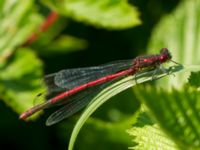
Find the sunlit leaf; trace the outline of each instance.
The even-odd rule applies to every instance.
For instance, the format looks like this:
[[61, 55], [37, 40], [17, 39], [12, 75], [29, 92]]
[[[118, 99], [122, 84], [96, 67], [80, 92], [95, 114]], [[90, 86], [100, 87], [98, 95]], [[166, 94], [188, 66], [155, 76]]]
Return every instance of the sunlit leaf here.
[[[152, 36], [149, 43], [148, 50], [149, 48], [149, 53], [154, 53], [159, 49], [163, 47], [167, 47], [171, 52], [173, 60], [186, 66], [187, 65], [195, 65], [200, 64], [200, 58], [199, 60], [200, 52], [200, 1], [198, 0], [194, 0], [190, 1], [186, 0], [182, 0], [184, 1], [181, 1], [177, 8], [170, 14], [164, 17], [163, 18], [158, 25], [157, 25], [152, 33]], [[189, 75], [189, 71], [188, 73], [181, 74], [176, 78], [172, 78], [159, 81], [159, 85], [164, 87], [166, 88], [167, 87], [171, 88], [172, 83], [176, 88], [181, 88], [184, 83], [187, 79]]]
[[[173, 89], [174, 90], [170, 92], [166, 92], [166, 91], [167, 90], [156, 87], [148, 86], [144, 89], [144, 87], [135, 89], [135, 92], [137, 96], [150, 110], [153, 115], [159, 123], [162, 128], [167, 133], [170, 135], [171, 139], [177, 143], [181, 149], [185, 148], [186, 149], [198, 149], [200, 145], [200, 134], [199, 130], [200, 126], [200, 118], [199, 114], [200, 110], [200, 94], [198, 90], [191, 87], [183, 86], [185, 87], [181, 90], [177, 90]], [[144, 90], [146, 91], [141, 94], [141, 91], [145, 91]]]
[[144, 112], [141, 112], [137, 120], [136, 124], [134, 124], [132, 128], [127, 131], [132, 137], [133, 135], [133, 142], [136, 143], [137, 143], [137, 145], [133, 147], [130, 147], [130, 149], [139, 150], [145, 150], [156, 149], [161, 150], [159, 149], [166, 150], [179, 150], [175, 143], [162, 131], [158, 125], [154, 123], [150, 117]]
[[43, 0], [44, 4], [45, 3], [50, 7], [57, 11], [66, 16], [85, 23], [94, 25], [96, 27], [101, 27], [111, 29], [124, 29], [128, 28], [133, 27], [140, 24], [141, 22], [139, 18], [138, 19], [139, 14], [136, 8], [135, 7], [128, 4], [126, 0], [102, 0], [98, 1], [84, 0], [64, 0], [60, 1], [56, 0]]
[[33, 7], [34, 5], [33, 0], [21, 0], [19, 1], [7, 0], [0, 3], [0, 31], [0, 65], [1, 63], [0, 67], [7, 58], [12, 54], [16, 47], [24, 43], [25, 41], [32, 33], [41, 22], [42, 20], [40, 16], [34, 11]]
[[[1, 99], [16, 112], [20, 113], [31, 107], [34, 103], [33, 101], [37, 94], [41, 92], [44, 92], [45, 89], [41, 82], [42, 76], [42, 65], [41, 61], [37, 58], [33, 51], [26, 49], [20, 48], [22, 49], [17, 49], [15, 53], [10, 60], [4, 67], [0, 68], [0, 91]], [[40, 102], [45, 100], [43, 99], [38, 99], [40, 100]]]

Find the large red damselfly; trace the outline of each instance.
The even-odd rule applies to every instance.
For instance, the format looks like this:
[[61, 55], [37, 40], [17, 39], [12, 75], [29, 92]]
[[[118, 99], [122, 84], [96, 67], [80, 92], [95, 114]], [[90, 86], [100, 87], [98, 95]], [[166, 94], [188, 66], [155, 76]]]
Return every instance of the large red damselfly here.
[[128, 60], [123, 60], [111, 62], [103, 65], [90, 67], [71, 69], [62, 70], [56, 73], [45, 76], [44, 80], [48, 86], [48, 90], [49, 94], [57, 95], [50, 98], [45, 102], [41, 104], [35, 106], [22, 113], [20, 116], [20, 119], [25, 119], [27, 118], [36, 112], [54, 106], [65, 105], [51, 115], [50, 116], [47, 121], [47, 124], [50, 125], [54, 124], [72, 115], [81, 109], [89, 103], [93, 97], [111, 83], [117, 81], [122, 78], [129, 75], [135, 75], [140, 72], [145, 70], [154, 69], [158, 67], [163, 63], [168, 62], [172, 58], [167, 48], [162, 48], [159, 54], [151, 55], [139, 56], [134, 59]]

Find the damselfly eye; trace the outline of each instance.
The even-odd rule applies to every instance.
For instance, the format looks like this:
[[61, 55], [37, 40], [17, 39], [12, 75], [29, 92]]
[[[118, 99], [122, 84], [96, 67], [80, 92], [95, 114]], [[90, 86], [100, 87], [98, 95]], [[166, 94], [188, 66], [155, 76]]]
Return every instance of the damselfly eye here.
[[160, 55], [160, 61], [165, 62], [163, 61], [170, 60], [172, 57], [168, 49], [166, 48], [162, 48], [160, 52], [161, 57]]
[[170, 51], [166, 48], [162, 48], [160, 51], [161, 54], [168, 54], [169, 52]]

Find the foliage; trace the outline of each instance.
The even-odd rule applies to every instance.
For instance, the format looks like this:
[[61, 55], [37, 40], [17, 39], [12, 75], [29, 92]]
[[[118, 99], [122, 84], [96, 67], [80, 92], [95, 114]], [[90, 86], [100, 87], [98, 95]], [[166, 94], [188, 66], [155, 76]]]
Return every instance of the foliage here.
[[[73, 145], [77, 136], [79, 131], [88, 117], [99, 107], [104, 103], [110, 98], [115, 95], [125, 90], [126, 89], [136, 85], [137, 84], [142, 83], [146, 81], [152, 80], [152, 75], [154, 74], [154, 70], [146, 73], [144, 73], [138, 74], [136, 79], [135, 80], [133, 76], [125, 78], [125, 79], [118, 82], [106, 88], [95, 97], [85, 110], [78, 121], [77, 122], [72, 133], [72, 134], [69, 145], [69, 150], [71, 150], [73, 149]], [[169, 72], [170, 69], [173, 73], [177, 71], [179, 71], [183, 68], [180, 66], [176, 66], [173, 70], [173, 67], [171, 70], [171, 68], [166, 72]], [[161, 69], [158, 73], [157, 71], [157, 77], [160, 78], [167, 74], [167, 73], [163, 73]], [[137, 83], [136, 81], [137, 79]]]
[[[197, 89], [186, 84], [182, 90], [178, 90], [174, 89], [170, 92], [166, 92], [166, 90], [153, 87], [146, 87], [142, 95], [139, 93], [144, 90], [144, 87], [139, 87], [134, 91], [137, 93], [138, 97], [149, 109], [152, 115], [156, 119], [160, 126], [169, 136], [169, 140], [173, 140], [177, 145], [180, 149], [199, 149], [199, 134], [198, 130], [200, 123], [198, 113], [199, 107], [200, 105], [198, 101], [200, 95]], [[157, 142], [149, 143], [149, 146], [153, 146], [160, 145], [159, 139], [157, 139]], [[167, 142], [166, 145], [161, 146], [164, 148], [168, 146]], [[161, 138], [166, 137], [164, 134]], [[141, 144], [140, 142], [137, 143]], [[154, 95], [151, 94], [154, 93]], [[151, 132], [151, 130], [148, 131]], [[146, 133], [149, 134], [151, 133]]]
[[102, 27], [110, 29], [124, 29], [132, 27], [136, 25], [138, 25], [142, 22], [138, 19], [138, 11], [134, 7], [129, 5], [126, 0], [105, 0], [101, 1], [81, 0], [64, 0], [60, 1], [54, 0], [43, 0], [48, 6], [61, 13], [78, 21], [81, 21], [86, 23], [91, 24], [97, 27]]
[[[2, 124], [0, 124], [1, 140], [3, 144], [12, 143], [8, 149], [63, 149], [69, 141], [69, 149], [125, 149], [131, 145], [131, 149], [143, 150], [148, 149], [178, 150], [179, 149], [196, 150], [200, 149], [200, 134], [199, 130], [200, 124], [199, 112], [200, 108], [199, 99], [199, 81], [200, 61], [198, 57], [200, 53], [199, 39], [200, 31], [200, 0], [189, 1], [185, 0], [175, 2], [170, 0], [166, 3], [158, 0], [143, 1], [109, 0], [94, 1], [90, 0], [44, 0], [40, 1], [28, 0], [8, 1], [0, 1], [0, 99], [4, 102], [0, 103]], [[170, 70], [164, 73], [162, 68], [155, 70], [138, 74], [136, 80], [130, 76], [110, 85], [96, 96], [83, 112], [76, 124], [74, 117], [53, 127], [43, 127], [44, 120], [30, 123], [18, 120], [18, 115], [32, 106], [35, 102], [39, 103], [44, 102], [44, 95], [38, 98], [37, 94], [48, 92], [42, 80], [44, 74], [54, 72], [66, 68], [100, 64], [112, 59], [121, 59], [146, 53], [153, 54], [164, 47], [168, 47], [172, 55], [172, 59], [181, 64], [175, 64], [162, 66]], [[166, 77], [155, 81], [151, 81], [154, 74], [157, 78]], [[133, 86], [132, 90], [117, 94]], [[54, 14], [54, 20], [47, 14]], [[108, 101], [111, 97], [116, 101]], [[10, 108], [15, 112], [13, 114]], [[7, 109], [4, 104], [8, 105]], [[37, 113], [34, 118], [38, 117]], [[128, 134], [124, 131], [128, 130]]]
[[1, 66], [3, 65], [6, 60], [7, 62], [7, 57], [8, 57], [14, 53], [15, 48], [23, 43], [37, 27], [41, 22], [42, 21], [42, 17], [34, 10], [34, 2], [33, 0], [27, 1], [23, 0], [19, 1], [15, 1], [10, 0], [6, 1], [2, 1], [0, 4], [1, 11], [0, 14], [1, 18], [0, 19], [1, 24], [0, 25], [1, 30], [0, 31], [0, 56]]
[[[128, 132], [136, 137], [134, 141], [137, 143], [136, 149], [147, 149], [147, 147], [153, 147], [156, 149], [161, 149], [159, 145], [162, 145], [162, 149], [192, 149], [190, 150], [200, 149], [199, 132], [198, 130], [200, 126], [199, 111], [199, 90], [198, 92], [199, 78], [199, 72], [191, 73], [187, 84], [188, 73], [191, 71], [199, 71], [200, 67], [199, 66], [185, 65], [185, 72], [176, 75], [176, 77], [167, 78], [166, 80], [160, 80], [156, 85], [158, 86], [148, 86], [138, 87], [134, 91], [143, 104], [144, 102], [148, 108], [147, 112], [151, 115], [150, 120], [157, 120], [151, 125], [144, 122], [142, 127], [135, 126]], [[200, 11], [199, 7], [200, 1], [183, 1], [176, 10], [169, 15], [163, 18], [163, 19], [154, 30], [152, 38], [149, 44], [149, 49], [154, 50], [165, 45], [166, 47], [170, 48], [174, 56], [179, 63], [188, 64], [199, 64], [198, 54], [199, 52], [198, 43], [200, 42], [198, 36], [200, 32], [199, 27], [199, 19], [198, 15]], [[147, 146], [143, 143], [149, 140], [153, 142], [146, 142]], [[162, 138], [168, 138], [164, 140], [164, 142]], [[151, 133], [153, 129], [155, 132]]]
[[130, 147], [130, 149], [141, 150], [157, 149], [170, 150], [178, 150], [178, 149], [175, 143], [160, 129], [159, 125], [154, 122], [153, 120], [146, 112], [142, 111], [141, 111], [138, 117], [138, 119], [134, 127], [126, 131], [132, 136], [134, 136], [134, 141], [139, 144], [133, 147]]
[[198, 72], [191, 72], [191, 74], [188, 80], [190, 85], [193, 87], [198, 88], [200, 87], [200, 80], [199, 82], [200, 77], [200, 73]]
[[[33, 105], [33, 101], [28, 100], [30, 99], [34, 100], [33, 99], [36, 95], [44, 89], [40, 82], [40, 79], [42, 75], [41, 67], [42, 69], [41, 61], [37, 59], [34, 53], [28, 49], [26, 49], [20, 48], [22, 49], [17, 49], [14, 55], [9, 59], [12, 59], [11, 62], [7, 62], [7, 64], [3, 67], [1, 67], [1, 73], [0, 78], [1, 82], [0, 87], [1, 98], [11, 107], [16, 111], [19, 113]], [[28, 62], [32, 65], [28, 65], [27, 63]]]
[[40, 78], [42, 77], [42, 64], [40, 60], [36, 58], [35, 53], [29, 49], [23, 48], [15, 48], [20, 45], [21, 45], [36, 28], [42, 20], [42, 17], [38, 14], [36, 12], [33, 8], [34, 4], [32, 0], [28, 1], [22, 1], [5, 1], [1, 3], [1, 19], [0, 52], [0, 73], [1, 71], [0, 78], [1, 83], [0, 86], [0, 91], [1, 99], [5, 101], [7, 105], [11, 106], [13, 110], [19, 113], [23, 111], [33, 105], [33, 101], [29, 101], [37, 95], [39, 91], [44, 90], [40, 82]]

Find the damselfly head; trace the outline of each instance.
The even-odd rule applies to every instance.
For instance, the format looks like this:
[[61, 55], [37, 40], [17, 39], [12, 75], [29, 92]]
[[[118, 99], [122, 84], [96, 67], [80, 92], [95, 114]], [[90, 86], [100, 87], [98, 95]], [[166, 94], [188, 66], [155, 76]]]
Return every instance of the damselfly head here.
[[168, 49], [166, 48], [162, 48], [160, 52], [160, 58], [159, 58], [161, 62], [165, 62], [166, 61], [171, 60], [172, 57]]

